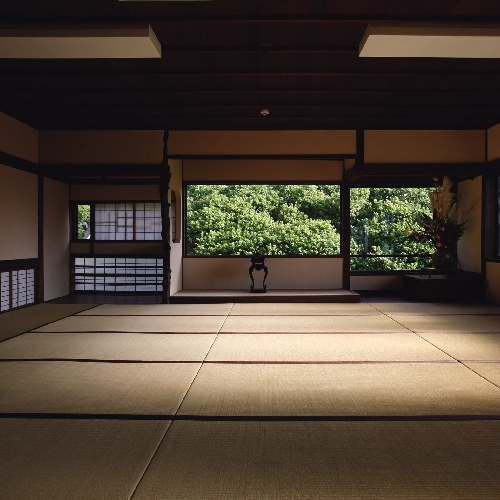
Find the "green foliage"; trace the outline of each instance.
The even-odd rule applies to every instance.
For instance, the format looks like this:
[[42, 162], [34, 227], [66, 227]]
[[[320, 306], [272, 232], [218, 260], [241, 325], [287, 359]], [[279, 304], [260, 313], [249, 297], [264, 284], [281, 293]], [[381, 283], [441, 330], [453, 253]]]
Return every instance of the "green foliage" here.
[[294, 185], [189, 185], [187, 192], [187, 255], [250, 255], [259, 250], [266, 255], [337, 255], [340, 251], [340, 193], [339, 186]]
[[[259, 250], [266, 255], [335, 255], [340, 253], [340, 190], [338, 185], [189, 185], [187, 192], [187, 255], [249, 255]], [[351, 188], [351, 233], [350, 248], [352, 256], [350, 268], [360, 270], [384, 270], [417, 269], [430, 266], [430, 257], [405, 257], [409, 254], [430, 254], [433, 250], [432, 245], [412, 243], [406, 235], [406, 229], [413, 231], [418, 228], [418, 215], [424, 212], [430, 214], [428, 189], [404, 188]]]
[[78, 239], [85, 239], [88, 237], [90, 225], [90, 205], [78, 205]]
[[[351, 192], [351, 239], [350, 246], [352, 255], [399, 255], [432, 253], [434, 249], [428, 243], [420, 244], [405, 237], [408, 230], [415, 230], [418, 225], [418, 218], [422, 212], [431, 215], [429, 203], [429, 190], [425, 188], [353, 188]], [[351, 269], [364, 270], [378, 270], [419, 269], [430, 266], [430, 261], [428, 257], [352, 257], [351, 262]]]

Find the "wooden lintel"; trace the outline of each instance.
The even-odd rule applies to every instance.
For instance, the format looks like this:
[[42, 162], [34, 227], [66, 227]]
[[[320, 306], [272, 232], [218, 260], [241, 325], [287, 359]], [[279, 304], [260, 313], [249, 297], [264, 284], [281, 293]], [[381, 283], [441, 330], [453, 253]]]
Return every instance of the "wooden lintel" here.
[[48, 177], [60, 177], [70, 179], [74, 177], [78, 178], [93, 177], [132, 177], [143, 178], [149, 176], [153, 176], [160, 177], [163, 165], [157, 164], [99, 164], [57, 165], [50, 165], [47, 164], [39, 166], [44, 175]]
[[40, 174], [40, 169], [39, 165], [35, 163], [13, 155], [0, 151], [0, 164], [13, 168], [35, 174]]
[[370, 183], [380, 180], [402, 181], [427, 179], [431, 182], [433, 177], [449, 176], [460, 180], [481, 175], [485, 172], [486, 163], [402, 163], [366, 164], [356, 164], [344, 174], [343, 181], [349, 184]]

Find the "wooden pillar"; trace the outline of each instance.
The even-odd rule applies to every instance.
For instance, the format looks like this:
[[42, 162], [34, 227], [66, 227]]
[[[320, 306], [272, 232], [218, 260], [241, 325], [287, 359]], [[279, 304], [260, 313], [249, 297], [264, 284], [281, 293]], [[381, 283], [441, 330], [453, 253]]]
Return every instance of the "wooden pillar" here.
[[38, 176], [38, 267], [36, 270], [36, 285], [36, 302], [40, 303], [44, 302], [44, 176], [40, 174]]
[[168, 161], [168, 150], [167, 146], [168, 142], [169, 132], [165, 129], [164, 136], [162, 168], [161, 170], [159, 190], [161, 206], [162, 228], [163, 256], [162, 303], [166, 304], [170, 303], [170, 293], [171, 273], [170, 254], [171, 250], [170, 239], [170, 204], [168, 200], [168, 195], [171, 173]]
[[342, 285], [343, 289], [350, 290], [350, 235], [351, 231], [350, 220], [350, 185], [344, 182], [343, 182], [341, 186], [341, 252], [343, 260]]

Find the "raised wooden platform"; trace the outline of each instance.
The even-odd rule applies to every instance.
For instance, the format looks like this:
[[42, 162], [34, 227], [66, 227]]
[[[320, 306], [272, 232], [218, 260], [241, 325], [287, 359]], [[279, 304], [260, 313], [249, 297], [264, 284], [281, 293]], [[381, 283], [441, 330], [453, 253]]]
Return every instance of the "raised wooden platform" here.
[[265, 293], [250, 293], [250, 290], [182, 290], [172, 295], [171, 300], [172, 303], [212, 303], [235, 302], [253, 302], [257, 303], [268, 302], [295, 302], [299, 303], [308, 302], [316, 302], [349, 303], [360, 302], [360, 295], [355, 292], [341, 289], [323, 290], [269, 290]]

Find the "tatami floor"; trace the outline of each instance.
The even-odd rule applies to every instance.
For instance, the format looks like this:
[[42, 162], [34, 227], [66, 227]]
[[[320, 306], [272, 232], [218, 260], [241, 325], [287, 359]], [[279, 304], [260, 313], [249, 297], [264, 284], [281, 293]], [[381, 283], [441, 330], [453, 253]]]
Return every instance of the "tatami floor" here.
[[0, 499], [231, 500], [496, 499], [500, 499], [500, 308], [492, 305], [432, 304], [365, 300], [360, 303], [83, 304], [43, 304], [0, 315]]

